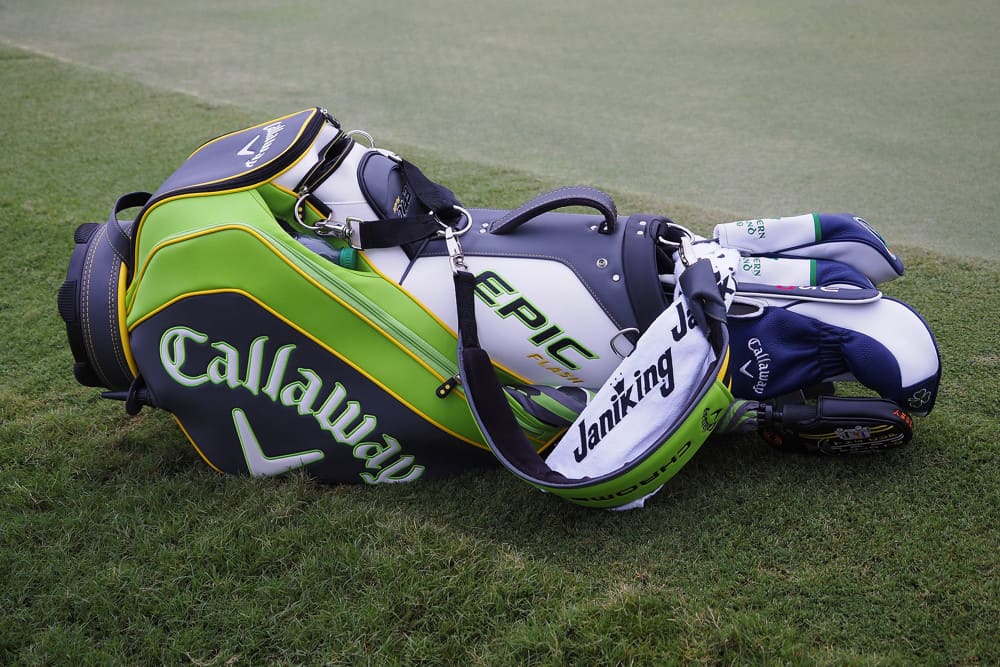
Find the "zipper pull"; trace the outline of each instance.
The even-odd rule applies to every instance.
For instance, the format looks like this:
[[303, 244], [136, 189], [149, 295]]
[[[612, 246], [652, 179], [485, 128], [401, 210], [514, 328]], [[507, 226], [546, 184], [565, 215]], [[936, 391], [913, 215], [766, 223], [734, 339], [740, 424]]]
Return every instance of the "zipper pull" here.
[[442, 384], [438, 386], [435, 393], [437, 397], [442, 399], [447, 397], [460, 383], [460, 376], [457, 374], [446, 379]]
[[319, 107], [318, 109], [321, 116], [323, 117], [335, 127], [339, 129], [341, 128], [339, 121], [324, 107]]

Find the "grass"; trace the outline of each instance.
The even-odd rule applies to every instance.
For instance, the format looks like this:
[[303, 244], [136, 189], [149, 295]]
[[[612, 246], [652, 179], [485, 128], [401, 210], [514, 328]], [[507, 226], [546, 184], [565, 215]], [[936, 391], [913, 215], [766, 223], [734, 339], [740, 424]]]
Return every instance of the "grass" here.
[[[156, 187], [200, 140], [262, 119], [243, 111], [157, 90], [0, 46], [0, 82], [5, 93], [0, 128], [6, 168], [0, 200], [2, 288], [0, 297], [0, 580], [0, 664], [577, 664], [995, 664], [1000, 662], [1000, 530], [995, 519], [1000, 500], [998, 365], [1000, 263], [957, 260], [903, 245], [909, 273], [887, 291], [914, 304], [938, 334], [945, 370], [942, 397], [930, 418], [919, 421], [913, 446], [878, 457], [842, 460], [782, 455], [752, 438], [712, 441], [643, 511], [621, 514], [587, 511], [539, 494], [500, 469], [428, 484], [374, 489], [320, 486], [300, 476], [269, 480], [218, 477], [204, 465], [167, 414], [147, 410], [135, 419], [71, 379], [71, 360], [55, 305], [77, 223], [105, 218], [115, 195]], [[554, 184], [526, 173], [463, 162], [425, 151], [394, 146], [472, 205], [510, 206]], [[620, 210], [661, 210], [696, 228], [754, 212], [712, 211], [618, 193]]]

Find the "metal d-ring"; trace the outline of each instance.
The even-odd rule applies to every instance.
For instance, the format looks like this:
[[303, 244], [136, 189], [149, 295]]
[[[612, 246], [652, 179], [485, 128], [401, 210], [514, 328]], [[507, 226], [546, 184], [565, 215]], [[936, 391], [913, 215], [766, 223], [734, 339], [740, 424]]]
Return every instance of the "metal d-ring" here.
[[461, 236], [468, 232], [473, 223], [472, 217], [468, 210], [458, 205], [453, 205], [452, 208], [457, 211], [465, 217], [466, 223], [463, 227], [457, 228], [452, 227], [442, 221], [435, 215], [435, 219], [442, 228], [438, 233], [440, 236], [444, 236], [449, 229], [453, 236]]
[[[309, 190], [304, 190], [298, 197], [295, 202], [293, 209], [293, 216], [296, 222], [303, 227], [312, 231], [318, 231], [323, 227], [324, 223], [322, 222], [316, 225], [311, 225], [302, 219], [301, 211], [305, 202], [310, 195]], [[330, 222], [328, 220], [323, 222]]]
[[[697, 236], [692, 231], [685, 227], [671, 221], [665, 225], [666, 228], [680, 233], [681, 237], [685, 237], [689, 239], [693, 239]], [[672, 250], [676, 250], [680, 247], [681, 243], [680, 241], [673, 241], [664, 237], [662, 234], [662, 227], [661, 232], [657, 237], [657, 242], [666, 247]]]
[[371, 149], [376, 149], [375, 141], [371, 134], [363, 130], [352, 130], [345, 133], [345, 136], [350, 137], [357, 135], [361, 136], [367, 139]]
[[[626, 358], [636, 348], [636, 343], [629, 339], [628, 334], [632, 333], [637, 334], [641, 333], [638, 328], [628, 327], [617, 332], [611, 339], [609, 344], [613, 352], [622, 359]], [[618, 348], [622, 339], [632, 347], [624, 352]]]

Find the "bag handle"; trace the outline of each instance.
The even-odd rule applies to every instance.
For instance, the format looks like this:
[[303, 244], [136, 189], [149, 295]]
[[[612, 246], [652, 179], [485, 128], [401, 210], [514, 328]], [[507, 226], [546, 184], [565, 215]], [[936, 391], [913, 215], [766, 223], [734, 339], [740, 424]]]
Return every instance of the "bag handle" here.
[[585, 206], [595, 209], [605, 217], [597, 231], [602, 234], [613, 234], [617, 220], [617, 208], [609, 194], [595, 188], [584, 186], [569, 186], [550, 191], [534, 198], [509, 212], [491, 225], [491, 233], [501, 235], [513, 232], [516, 228], [543, 213], [570, 206]]
[[119, 213], [132, 208], [144, 207], [152, 197], [150, 193], [138, 191], [123, 195], [116, 200], [112, 208], [107, 224], [108, 240], [112, 248], [128, 272], [131, 273], [134, 261], [133, 252], [133, 245], [130, 230], [126, 228], [118, 217]]

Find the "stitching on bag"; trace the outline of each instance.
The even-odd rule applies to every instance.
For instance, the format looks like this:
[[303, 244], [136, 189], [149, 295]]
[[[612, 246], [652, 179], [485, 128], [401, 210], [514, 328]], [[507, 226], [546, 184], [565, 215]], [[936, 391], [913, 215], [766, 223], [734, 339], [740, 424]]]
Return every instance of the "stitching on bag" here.
[[[80, 315], [85, 344], [95, 371], [106, 383], [110, 378], [96, 351], [93, 333], [91, 329], [92, 323], [89, 300], [95, 261], [99, 245], [103, 241], [111, 242], [107, 236], [107, 226], [102, 226], [92, 240], [88, 249], [82, 274], [81, 293], [83, 295]], [[108, 284], [109, 289], [107, 299], [109, 319], [107, 332], [110, 340], [116, 363], [121, 371], [127, 376], [132, 373], [123, 362], [124, 351], [122, 345], [115, 337], [115, 330], [117, 323], [117, 311], [114, 306], [117, 296], [117, 280], [121, 265], [121, 261], [113, 261]], [[114, 321], [110, 321], [113, 315]]]

